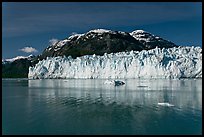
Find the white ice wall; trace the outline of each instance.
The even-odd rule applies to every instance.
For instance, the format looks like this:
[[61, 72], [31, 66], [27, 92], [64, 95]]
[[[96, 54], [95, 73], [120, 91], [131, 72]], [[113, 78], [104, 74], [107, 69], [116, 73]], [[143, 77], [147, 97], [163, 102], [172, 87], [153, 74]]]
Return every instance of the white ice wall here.
[[173, 47], [175, 48], [163, 49], [156, 48], [148, 51], [144, 50], [140, 52], [136, 51], [115, 53], [107, 54], [106, 53], [102, 56], [92, 55], [88, 55], [80, 57], [74, 59], [70, 57], [55, 57], [53, 58], [49, 57], [45, 60], [43, 60], [38, 63], [33, 67], [30, 67], [28, 77], [32, 79], [43, 78], [185, 78], [202, 78], [202, 48], [198, 47]]

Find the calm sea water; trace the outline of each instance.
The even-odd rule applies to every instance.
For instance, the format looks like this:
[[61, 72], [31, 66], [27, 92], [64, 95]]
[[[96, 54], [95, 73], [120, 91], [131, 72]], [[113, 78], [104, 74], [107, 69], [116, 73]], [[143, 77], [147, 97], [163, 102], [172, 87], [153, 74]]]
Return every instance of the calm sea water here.
[[[186, 80], [141, 80], [133, 79], [123, 80], [127, 83], [125, 85], [116, 87], [111, 85], [105, 85], [103, 84], [105, 80], [98, 79], [96, 80], [92, 79], [84, 80], [80, 79], [58, 80], [37, 80], [15, 79], [2, 79], [2, 130], [3, 134], [137, 134], [202, 134], [202, 80], [184, 79]], [[160, 102], [167, 102], [175, 106], [161, 106], [157, 104]]]

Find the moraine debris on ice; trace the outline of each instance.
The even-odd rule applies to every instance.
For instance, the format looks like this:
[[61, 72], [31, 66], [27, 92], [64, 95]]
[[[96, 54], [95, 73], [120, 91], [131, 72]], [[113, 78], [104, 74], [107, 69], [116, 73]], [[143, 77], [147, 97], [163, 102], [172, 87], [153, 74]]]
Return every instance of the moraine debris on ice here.
[[35, 79], [58, 78], [91, 78], [89, 79], [98, 78], [110, 79], [129, 78], [169, 78], [173, 79], [186, 78], [202, 78], [202, 47], [177, 47], [165, 49], [165, 48], [161, 49], [156, 47], [155, 49], [138, 51], [122, 52], [106, 54], [106, 52], [103, 56], [95, 55], [87, 55], [73, 59], [71, 56], [67, 57], [47, 57], [46, 60], [39, 61], [34, 67], [30, 67], [29, 70], [28, 78]]

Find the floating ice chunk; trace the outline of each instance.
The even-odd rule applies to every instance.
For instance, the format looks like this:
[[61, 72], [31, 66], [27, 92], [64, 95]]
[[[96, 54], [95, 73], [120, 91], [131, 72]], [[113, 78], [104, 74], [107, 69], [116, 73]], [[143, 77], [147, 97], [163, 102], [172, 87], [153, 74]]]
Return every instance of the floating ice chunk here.
[[158, 105], [163, 106], [168, 106], [169, 107], [174, 106], [174, 105], [167, 102], [161, 102], [163, 103], [158, 103]]
[[115, 80], [107, 80], [103, 83], [106, 84], [108, 84], [118, 86], [126, 84], [124, 83], [126, 82]]
[[114, 84], [114, 80], [107, 80], [103, 83], [106, 84]]
[[122, 81], [115, 81], [115, 86], [125, 85], [124, 84], [126, 83]]

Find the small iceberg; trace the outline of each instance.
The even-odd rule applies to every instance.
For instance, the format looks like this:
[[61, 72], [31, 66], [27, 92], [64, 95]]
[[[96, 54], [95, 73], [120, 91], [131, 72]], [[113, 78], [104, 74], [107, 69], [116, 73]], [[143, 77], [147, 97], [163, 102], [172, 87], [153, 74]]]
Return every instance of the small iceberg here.
[[163, 106], [167, 106], [170, 107], [175, 105], [165, 102], [161, 103], [158, 103], [158, 105]]
[[64, 82], [68, 82], [68, 80], [64, 80]]
[[125, 83], [125, 82], [117, 80], [107, 80], [103, 83], [106, 84], [108, 84], [116, 86], [124, 85]]

